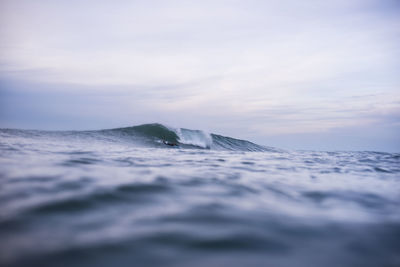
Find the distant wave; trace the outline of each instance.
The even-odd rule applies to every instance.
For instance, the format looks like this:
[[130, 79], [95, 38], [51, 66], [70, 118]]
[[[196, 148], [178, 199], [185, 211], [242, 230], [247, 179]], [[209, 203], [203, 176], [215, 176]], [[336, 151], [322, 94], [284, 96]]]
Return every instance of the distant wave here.
[[163, 141], [168, 144], [175, 144], [179, 147], [184, 148], [212, 149], [221, 150], [257, 151], [264, 151], [269, 150], [269, 148], [255, 144], [249, 141], [232, 138], [211, 133], [210, 134], [200, 130], [194, 130], [183, 128], [173, 128], [158, 123], [146, 124], [130, 127], [106, 130], [102, 130], [103, 133], [128, 136], [136, 140], [140, 140], [149, 145], [159, 146], [164, 145]]
[[91, 131], [41, 131], [23, 130], [1, 129], [0, 131], [4, 134], [21, 135], [25, 137], [61, 137], [66, 138], [70, 137], [75, 138], [90, 138], [98, 140], [127, 141], [143, 146], [156, 147], [183, 148], [221, 150], [244, 151], [270, 151], [275, 149], [263, 146], [248, 141], [206, 132], [199, 130], [194, 130], [183, 128], [173, 128], [157, 123], [153, 123], [129, 127]]

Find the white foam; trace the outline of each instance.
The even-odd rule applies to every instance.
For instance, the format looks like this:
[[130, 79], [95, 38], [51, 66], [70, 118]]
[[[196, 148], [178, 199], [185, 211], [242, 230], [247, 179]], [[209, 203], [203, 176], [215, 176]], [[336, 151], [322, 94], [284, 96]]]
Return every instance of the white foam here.
[[197, 130], [193, 130], [178, 128], [179, 129], [175, 129], [175, 131], [179, 138], [179, 142], [185, 144], [198, 146], [204, 148], [210, 148], [212, 142], [212, 138], [211, 135], [203, 131]]

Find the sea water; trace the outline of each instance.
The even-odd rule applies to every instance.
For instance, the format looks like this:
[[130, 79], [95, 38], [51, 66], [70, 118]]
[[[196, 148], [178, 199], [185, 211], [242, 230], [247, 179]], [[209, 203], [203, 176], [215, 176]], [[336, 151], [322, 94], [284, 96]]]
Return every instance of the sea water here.
[[[373, 152], [339, 152], [287, 151], [263, 147], [246, 141], [184, 129], [170, 129], [161, 125], [147, 125], [113, 130], [80, 132], [50, 132], [0, 129], [0, 266], [278, 266], [400, 266], [400, 154]], [[177, 146], [163, 145], [164, 138]]]

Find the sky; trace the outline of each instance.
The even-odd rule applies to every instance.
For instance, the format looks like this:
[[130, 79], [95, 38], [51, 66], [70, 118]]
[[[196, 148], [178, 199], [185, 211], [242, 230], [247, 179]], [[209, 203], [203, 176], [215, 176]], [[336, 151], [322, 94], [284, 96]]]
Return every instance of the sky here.
[[262, 0], [165, 1], [91, 0], [0, 0], [0, 128], [10, 128], [56, 130], [79, 130], [112, 128], [157, 122], [171, 126], [203, 130], [280, 148], [318, 150], [366, 150], [400, 152], [400, 0], [310, 0], [306, 1], [288, 0], [274, 1]]

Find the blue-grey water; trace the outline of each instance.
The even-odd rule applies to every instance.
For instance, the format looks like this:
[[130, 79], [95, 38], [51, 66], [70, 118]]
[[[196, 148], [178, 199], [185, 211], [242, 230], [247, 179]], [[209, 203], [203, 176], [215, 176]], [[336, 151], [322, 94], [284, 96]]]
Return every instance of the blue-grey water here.
[[50, 132], [0, 129], [0, 266], [252, 266], [300, 267], [317, 266], [400, 266], [400, 154], [372, 152], [333, 152], [287, 151], [260, 146], [246, 141], [184, 129], [170, 129], [157, 124], [110, 130], [78, 132]]

